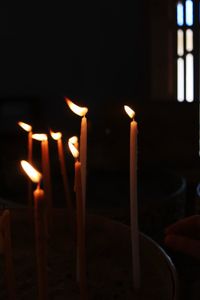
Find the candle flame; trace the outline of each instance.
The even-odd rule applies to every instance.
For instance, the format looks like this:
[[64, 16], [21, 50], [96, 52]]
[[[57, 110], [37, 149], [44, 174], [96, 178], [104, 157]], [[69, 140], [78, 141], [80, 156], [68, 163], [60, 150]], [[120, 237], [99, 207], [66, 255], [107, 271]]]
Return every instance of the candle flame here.
[[76, 136], [71, 136], [73, 137], [69, 138], [68, 142], [69, 140], [69, 143], [72, 143], [74, 145], [78, 143], [78, 137]]
[[61, 139], [62, 135], [62, 133], [60, 132], [54, 132], [50, 130], [51, 137], [55, 140], [57, 140]]
[[29, 132], [32, 130], [32, 126], [23, 122], [19, 121], [21, 122], [18, 122], [18, 125], [26, 131]]
[[38, 183], [40, 182], [42, 178], [42, 174], [34, 168], [31, 164], [24, 160], [22, 160], [21, 163], [21, 165], [23, 169], [28, 176], [33, 182]]
[[78, 138], [76, 137], [73, 137], [70, 139], [68, 140], [68, 145], [71, 152], [74, 158], [78, 158], [79, 156], [79, 152], [75, 145], [70, 140], [73, 139], [71, 140], [75, 140], [75, 138], [77, 138], [77, 142], [78, 140]]
[[124, 108], [126, 112], [130, 118], [134, 118], [135, 114], [135, 113], [129, 106], [125, 105], [124, 104]]
[[34, 134], [33, 133], [32, 138], [39, 141], [43, 141], [48, 139], [47, 136], [47, 134], [43, 134], [42, 133], [38, 134]]
[[71, 110], [76, 114], [82, 117], [85, 116], [88, 111], [88, 108], [86, 107], [81, 107], [75, 104], [70, 100], [67, 97], [65, 100]]

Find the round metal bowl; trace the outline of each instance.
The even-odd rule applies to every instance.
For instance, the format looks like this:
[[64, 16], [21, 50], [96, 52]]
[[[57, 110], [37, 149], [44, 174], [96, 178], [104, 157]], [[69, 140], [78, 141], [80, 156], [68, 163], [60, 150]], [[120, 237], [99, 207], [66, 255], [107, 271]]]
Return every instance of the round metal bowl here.
[[[175, 267], [169, 257], [161, 247], [149, 237], [141, 233], [139, 241], [141, 274], [141, 288], [136, 292], [133, 287], [131, 245], [130, 227], [126, 225], [116, 221], [96, 215], [86, 215], [86, 264], [87, 272], [86, 276], [88, 291], [88, 300], [94, 300], [98, 299], [109, 300], [177, 300], [177, 280]], [[48, 293], [51, 299], [55, 299], [62, 300], [67, 298], [72, 300], [76, 300], [80, 299], [79, 290], [76, 280], [76, 234], [69, 231], [66, 216], [66, 210], [54, 210], [53, 219], [53, 230], [49, 233], [48, 246]], [[30, 211], [19, 209], [11, 210], [11, 223], [12, 245], [18, 299], [23, 300], [28, 298], [32, 300], [36, 299], [37, 291], [37, 275], [35, 259], [34, 219], [30, 217]], [[0, 299], [6, 299], [2, 276], [0, 276]], [[0, 260], [0, 267], [2, 264], [2, 260]]]

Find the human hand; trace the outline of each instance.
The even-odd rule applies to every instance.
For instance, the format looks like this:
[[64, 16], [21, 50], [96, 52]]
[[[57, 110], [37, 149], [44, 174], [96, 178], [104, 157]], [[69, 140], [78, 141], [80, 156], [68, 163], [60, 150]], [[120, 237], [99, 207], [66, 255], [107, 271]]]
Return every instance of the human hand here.
[[175, 251], [181, 252], [185, 254], [189, 255], [195, 258], [200, 259], [200, 215], [195, 215], [180, 220], [175, 223], [171, 225], [166, 229], [165, 234], [166, 235], [164, 241], [166, 245], [167, 246], [171, 249]]

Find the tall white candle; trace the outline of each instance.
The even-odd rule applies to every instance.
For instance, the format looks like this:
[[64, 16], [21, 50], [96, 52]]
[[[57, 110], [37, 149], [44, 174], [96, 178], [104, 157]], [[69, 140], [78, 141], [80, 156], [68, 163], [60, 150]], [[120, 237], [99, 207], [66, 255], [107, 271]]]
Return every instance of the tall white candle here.
[[86, 197], [86, 188], [87, 168], [87, 120], [86, 115], [88, 111], [88, 108], [86, 107], [80, 107], [67, 98], [65, 100], [67, 104], [74, 113], [82, 117], [81, 123], [80, 138], [80, 155], [81, 169], [82, 189], [83, 209], [83, 221], [85, 225], [85, 217]]
[[86, 260], [85, 229], [82, 210], [83, 210], [83, 196], [82, 189], [81, 164], [78, 159], [79, 155], [79, 151], [78, 150], [69, 140], [68, 144], [71, 152], [75, 159], [75, 182], [76, 204], [76, 210], [77, 226], [76, 230], [77, 234], [77, 281], [79, 282], [80, 290], [80, 299], [82, 300], [86, 300], [87, 298], [87, 293], [86, 272]]
[[124, 106], [124, 108], [127, 113], [132, 120], [130, 124], [130, 222], [131, 232], [132, 254], [132, 259], [133, 279], [134, 288], [139, 290], [140, 286], [140, 266], [139, 243], [139, 237], [138, 220], [138, 216], [137, 193], [137, 135], [138, 133], [137, 122], [133, 119], [135, 114], [134, 111], [127, 106]]
[[87, 118], [84, 116], [83, 116], [81, 121], [81, 125], [80, 144], [80, 153], [81, 171], [82, 186], [83, 202], [83, 213], [84, 223], [85, 221], [85, 215], [86, 197], [86, 186], [87, 168]]

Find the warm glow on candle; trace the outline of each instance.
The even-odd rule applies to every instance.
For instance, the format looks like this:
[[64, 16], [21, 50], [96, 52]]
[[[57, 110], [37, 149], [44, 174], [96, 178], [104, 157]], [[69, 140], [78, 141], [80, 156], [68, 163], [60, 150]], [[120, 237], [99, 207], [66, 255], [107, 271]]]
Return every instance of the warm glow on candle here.
[[31, 164], [24, 160], [22, 160], [21, 163], [21, 165], [23, 169], [29, 177], [33, 182], [38, 183], [41, 181], [42, 176], [43, 175], [39, 172], [34, 168], [33, 168]]
[[135, 289], [139, 289], [140, 285], [140, 266], [139, 245], [139, 239], [138, 218], [138, 214], [137, 191], [137, 122], [133, 119], [135, 115], [135, 113], [130, 107], [126, 106], [124, 106], [125, 111], [132, 120], [130, 123], [130, 222], [131, 236], [132, 252], [133, 284]]
[[39, 134], [34, 134], [33, 133], [32, 138], [39, 141], [43, 141], [48, 139], [46, 134], [41, 134], [43, 133]]
[[51, 137], [55, 140], [57, 140], [61, 139], [62, 135], [62, 133], [60, 132], [54, 132], [50, 130]]
[[71, 110], [76, 114], [82, 117], [85, 116], [88, 111], [88, 108], [86, 107], [81, 107], [73, 103], [72, 101], [67, 98], [65, 98], [65, 100]]
[[126, 112], [130, 118], [134, 118], [135, 114], [135, 113], [129, 106], [125, 105], [124, 104], [124, 108]]
[[[79, 156], [79, 151], [78, 150], [70, 140], [69, 138], [68, 143], [68, 145], [71, 152], [74, 158], [78, 158]], [[75, 138], [74, 136], [73, 138]]]
[[32, 126], [23, 122], [19, 121], [21, 122], [18, 122], [18, 125], [26, 131], [29, 132], [32, 130]]

